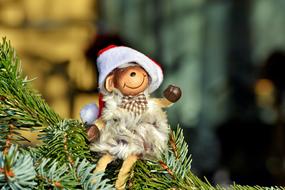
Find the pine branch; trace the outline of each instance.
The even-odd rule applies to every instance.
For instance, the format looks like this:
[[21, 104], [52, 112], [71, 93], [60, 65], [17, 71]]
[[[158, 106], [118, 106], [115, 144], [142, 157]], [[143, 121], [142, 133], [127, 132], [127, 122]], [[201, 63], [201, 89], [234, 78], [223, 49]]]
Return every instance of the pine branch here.
[[166, 165], [173, 169], [174, 174], [178, 177], [182, 179], [186, 176], [191, 172], [191, 161], [192, 163], [191, 157], [188, 153], [188, 146], [184, 139], [183, 130], [179, 127], [177, 127], [177, 131], [175, 133], [171, 132], [170, 139], [170, 143], [169, 143], [171, 148], [169, 153], [165, 155], [164, 161], [165, 160], [166, 161]]
[[86, 158], [90, 158], [90, 150], [87, 141], [86, 133], [83, 124], [76, 120], [70, 120], [64, 120], [58, 123], [57, 125], [49, 126], [42, 131], [42, 135], [40, 135], [40, 139], [45, 143], [38, 148], [38, 154], [42, 155], [43, 157], [56, 159], [61, 163], [70, 163], [72, 166], [77, 157], [82, 159]]
[[17, 127], [22, 127], [31, 128], [37, 126], [48, 125], [52, 125], [57, 123], [60, 121], [60, 117], [53, 111], [41, 97], [38, 93], [30, 88], [28, 84], [29, 80], [21, 76], [21, 71], [20, 62], [14, 50], [11, 46], [10, 42], [7, 42], [5, 38], [3, 38], [3, 41], [0, 45], [0, 125], [12, 124]]
[[[75, 174], [76, 178], [80, 183], [84, 190], [98, 190], [96, 189], [105, 190], [110, 190], [114, 189], [113, 185], [108, 184], [108, 182], [111, 180], [106, 179], [102, 179], [104, 173], [100, 173], [94, 174], [92, 172], [95, 167], [95, 165], [92, 165], [85, 159], [80, 162], [79, 163], [79, 159], [77, 159], [75, 163], [74, 168], [76, 168], [76, 170]], [[93, 183], [93, 181], [96, 181], [96, 183]]]
[[5, 124], [1, 125], [0, 126], [0, 132], [1, 130], [0, 137], [0, 151], [4, 150], [3, 151], [3, 153], [6, 154], [9, 150], [10, 146], [13, 144], [17, 144], [17, 142], [22, 141], [29, 141], [20, 135], [20, 130], [24, 130], [25, 129], [20, 129], [16, 127], [12, 124], [8, 124], [4, 125]]
[[[141, 184], [144, 184], [143, 188], [156, 189], [165, 189], [174, 188], [189, 189], [190, 187], [195, 189], [195, 181], [188, 176], [192, 174], [191, 171], [191, 157], [188, 153], [188, 145], [184, 140], [183, 131], [178, 127], [176, 132], [170, 134], [169, 151], [164, 154], [161, 160], [155, 161], [139, 161], [134, 169], [134, 176], [130, 180], [132, 181], [131, 188], [136, 189], [140, 189]], [[198, 179], [200, 184], [201, 182], [203, 187], [207, 187], [209, 186]]]
[[[55, 160], [53, 159], [52, 161], [49, 157], [49, 159], [43, 159], [42, 161], [36, 169], [37, 173], [38, 187], [35, 188], [38, 189], [49, 189], [47, 188], [61, 189], [65, 188], [66, 189], [75, 189], [78, 184], [74, 179], [72, 175], [70, 174], [68, 165], [65, 164], [61, 165]], [[59, 167], [57, 166], [60, 165]]]
[[20, 153], [17, 146], [16, 145], [12, 145], [9, 149], [8, 153], [6, 155], [2, 152], [0, 152], [0, 188], [2, 185], [2, 189], [9, 189], [16, 190], [20, 189], [22, 190], [26, 190], [30, 189], [36, 185], [35, 181], [34, 181], [36, 174], [36, 173], [33, 166], [33, 161], [31, 157], [29, 155]]
[[[95, 167], [95, 165], [91, 165], [86, 159], [80, 161], [80, 159], [76, 159], [73, 165], [68, 164], [64, 164], [59, 167], [60, 163], [55, 160], [47, 159], [42, 159], [42, 161], [37, 168], [37, 179], [39, 184], [36, 189], [42, 189], [42, 190], [50, 188], [57, 189], [72, 189], [95, 190], [110, 190], [114, 189], [112, 185], [108, 184], [108, 179], [102, 179], [103, 174], [93, 174], [92, 171]], [[95, 179], [96, 183], [92, 183]]]

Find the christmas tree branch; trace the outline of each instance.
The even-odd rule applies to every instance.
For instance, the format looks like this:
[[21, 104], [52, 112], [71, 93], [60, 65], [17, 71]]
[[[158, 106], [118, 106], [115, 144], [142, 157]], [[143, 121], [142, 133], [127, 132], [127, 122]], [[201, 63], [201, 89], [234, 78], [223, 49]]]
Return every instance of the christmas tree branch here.
[[[28, 141], [28, 140], [21, 136], [19, 132], [20, 129], [16, 127], [12, 124], [4, 124], [0, 125], [0, 132], [1, 130], [0, 137], [0, 150], [3, 151], [4, 154], [7, 154], [9, 150], [10, 146], [11, 148], [12, 143], [16, 143], [19, 141]], [[22, 128], [21, 130], [23, 130]]]
[[[99, 189], [104, 190], [110, 190], [114, 189], [113, 185], [108, 184], [108, 183], [110, 180], [102, 178], [104, 174], [102, 173], [93, 174], [93, 172], [92, 172], [95, 167], [95, 165], [92, 165], [85, 159], [80, 162], [79, 159], [77, 159], [74, 165], [76, 169], [75, 174], [77, 180], [78, 180], [82, 187], [82, 189], [88, 189], [95, 190]], [[93, 182], [96, 181], [96, 183]]]
[[[107, 182], [110, 181], [106, 179], [102, 179], [103, 174], [93, 174], [92, 171], [95, 167], [95, 165], [91, 165], [85, 158], [81, 162], [79, 158], [75, 160], [74, 165], [66, 164], [59, 166], [57, 165], [61, 164], [55, 160], [47, 159], [42, 159], [39, 165], [36, 170], [37, 171], [38, 189], [47, 189], [52, 187], [55, 189], [73, 189], [96, 190], [100, 189], [103, 190], [111, 190], [115, 188]], [[92, 183], [95, 179], [96, 183]]]
[[62, 189], [63, 187], [67, 189], [73, 189], [75, 188], [77, 184], [74, 180], [72, 176], [69, 172], [69, 167], [65, 164], [64, 164], [59, 167], [58, 168], [59, 163], [55, 160], [51, 161], [50, 159], [43, 159], [40, 165], [36, 168], [37, 174], [37, 178], [39, 185], [40, 189], [45, 189], [53, 187], [56, 189]]
[[74, 163], [74, 161], [71, 155], [71, 154], [68, 149], [69, 149], [67, 139], [67, 133], [64, 133], [63, 138], [63, 142], [64, 150], [66, 154], [68, 160], [71, 165], [75, 164]]
[[87, 139], [85, 130], [83, 124], [76, 120], [64, 120], [58, 123], [57, 125], [49, 126], [42, 131], [42, 135], [40, 135], [40, 139], [45, 143], [39, 148], [39, 154], [45, 156], [43, 157], [48, 157], [53, 158], [57, 160], [61, 163], [68, 163], [73, 165], [76, 158], [90, 158], [90, 152], [89, 147], [87, 143]]
[[188, 146], [184, 140], [183, 132], [178, 126], [176, 132], [170, 134], [169, 148], [168, 152], [164, 153], [162, 159], [157, 161], [139, 161], [134, 169], [134, 175], [131, 180], [132, 182], [132, 188], [137, 189], [142, 183], [144, 188], [155, 189], [161, 189], [178, 188], [195, 187], [193, 182], [188, 179], [189, 174], [190, 176], [191, 162], [191, 158], [188, 154]]
[[36, 174], [33, 165], [33, 161], [31, 157], [29, 155], [23, 154], [18, 151], [18, 147], [14, 145], [12, 145], [9, 149], [7, 155], [0, 151], [0, 187], [4, 187], [1, 189], [21, 189], [25, 190], [26, 189], [30, 189], [36, 185], [35, 181], [34, 180], [36, 176]]
[[10, 42], [7, 42], [5, 38], [3, 38], [3, 41], [0, 45], [0, 111], [0, 118], [1, 124], [13, 123], [17, 127], [25, 127], [30, 128], [38, 126], [46, 125], [50, 125], [58, 123], [61, 119], [47, 104], [36, 91], [32, 90], [28, 85], [29, 79], [21, 77], [21, 72], [20, 61], [16, 55], [15, 50], [11, 46]]
[[177, 146], [175, 140], [174, 133], [173, 135], [173, 130], [170, 131], [170, 136], [169, 143], [172, 150], [173, 151], [176, 158], [177, 159], [179, 159], [178, 156]]

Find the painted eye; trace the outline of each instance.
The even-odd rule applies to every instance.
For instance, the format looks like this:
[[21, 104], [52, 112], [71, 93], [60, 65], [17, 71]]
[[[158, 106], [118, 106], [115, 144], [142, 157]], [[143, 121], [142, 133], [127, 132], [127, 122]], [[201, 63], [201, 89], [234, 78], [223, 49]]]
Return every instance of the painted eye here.
[[132, 77], [136, 76], [136, 73], [135, 72], [131, 72], [130, 75]]

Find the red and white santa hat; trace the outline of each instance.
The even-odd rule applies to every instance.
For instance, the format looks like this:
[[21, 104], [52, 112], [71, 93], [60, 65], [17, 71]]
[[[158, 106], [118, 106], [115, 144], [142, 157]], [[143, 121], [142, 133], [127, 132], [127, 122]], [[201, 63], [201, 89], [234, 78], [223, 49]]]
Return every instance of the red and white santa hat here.
[[104, 86], [105, 80], [108, 75], [115, 69], [129, 63], [136, 63], [140, 65], [147, 72], [151, 79], [148, 89], [150, 93], [154, 91], [159, 87], [163, 80], [163, 73], [160, 65], [145, 55], [131, 48], [123, 46], [119, 46], [111, 45], [101, 50], [98, 55], [97, 62], [97, 68], [99, 72], [99, 81], [98, 81], [101, 94], [107, 92]]

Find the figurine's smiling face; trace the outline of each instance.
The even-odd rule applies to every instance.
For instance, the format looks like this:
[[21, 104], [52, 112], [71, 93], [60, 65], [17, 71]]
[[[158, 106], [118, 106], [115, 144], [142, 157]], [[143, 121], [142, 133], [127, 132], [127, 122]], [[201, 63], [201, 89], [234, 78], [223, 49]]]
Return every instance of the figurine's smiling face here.
[[135, 66], [130, 66], [123, 68], [115, 70], [112, 74], [107, 77], [105, 84], [105, 88], [110, 92], [115, 88], [119, 90], [123, 95], [130, 95], [134, 96], [142, 92], [148, 87], [149, 81], [147, 72], [141, 67], [137, 65], [133, 65]]

